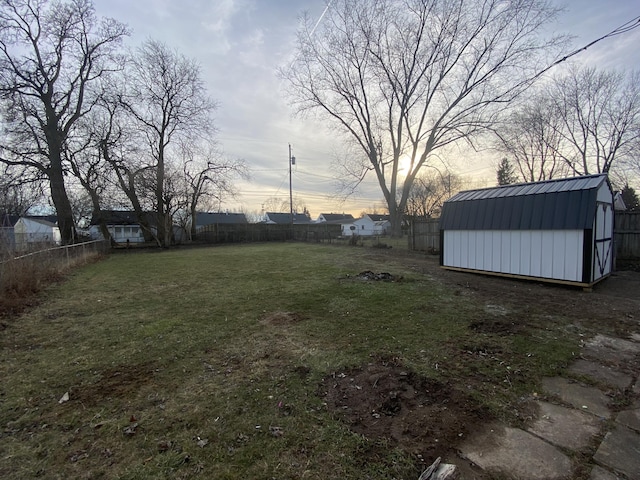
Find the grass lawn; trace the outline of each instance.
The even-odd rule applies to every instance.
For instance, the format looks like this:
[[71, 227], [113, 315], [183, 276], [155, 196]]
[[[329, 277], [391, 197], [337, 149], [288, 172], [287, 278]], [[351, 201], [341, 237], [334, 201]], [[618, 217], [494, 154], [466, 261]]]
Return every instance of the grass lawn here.
[[[488, 316], [486, 306], [412, 267], [411, 260], [377, 249], [286, 243], [116, 254], [75, 271], [66, 281], [46, 290], [42, 304], [13, 320], [1, 331], [0, 385], [0, 478], [111, 478], [134, 479], [185, 478], [248, 479], [270, 478], [341, 479], [417, 479], [422, 467], [419, 456], [396, 439], [362, 435], [324, 395], [335, 377], [335, 385], [365, 365], [393, 363], [406, 375], [462, 392], [467, 402], [488, 417], [519, 423], [518, 402], [535, 391], [542, 376], [554, 374], [566, 364], [579, 340], [542, 316], [508, 332], [475, 328]], [[402, 279], [392, 282], [358, 280], [357, 275], [363, 271], [388, 272]], [[68, 401], [59, 402], [68, 391]]]

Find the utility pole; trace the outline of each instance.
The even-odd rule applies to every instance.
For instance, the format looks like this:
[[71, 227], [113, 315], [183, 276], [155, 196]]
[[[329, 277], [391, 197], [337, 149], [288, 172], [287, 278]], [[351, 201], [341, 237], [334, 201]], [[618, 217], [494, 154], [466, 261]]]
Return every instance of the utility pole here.
[[289, 144], [289, 179], [290, 201], [290, 219], [292, 226], [294, 221], [293, 216], [293, 210], [292, 189], [292, 165], [295, 164], [295, 158], [296, 157], [292, 156], [292, 151], [291, 144]]

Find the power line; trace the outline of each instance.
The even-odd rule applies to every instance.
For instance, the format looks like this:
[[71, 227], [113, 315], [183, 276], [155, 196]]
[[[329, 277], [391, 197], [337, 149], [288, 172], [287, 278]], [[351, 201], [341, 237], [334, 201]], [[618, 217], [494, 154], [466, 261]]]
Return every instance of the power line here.
[[561, 58], [557, 60], [535, 75], [533, 79], [537, 78], [555, 66], [584, 51], [585, 51], [592, 46], [608, 38], [626, 33], [640, 26], [640, 16], [638, 16], [597, 39], [580, 48], [573, 51]]

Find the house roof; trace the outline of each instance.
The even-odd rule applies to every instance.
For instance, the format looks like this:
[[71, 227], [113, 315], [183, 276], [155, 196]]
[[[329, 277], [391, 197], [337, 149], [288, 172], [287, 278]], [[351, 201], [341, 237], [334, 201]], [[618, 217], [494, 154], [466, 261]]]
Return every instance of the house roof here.
[[585, 176], [512, 185], [483, 189], [469, 190], [458, 193], [444, 203], [439, 226], [443, 230], [550, 230], [565, 229], [580, 230], [592, 227], [596, 208], [597, 190], [606, 182], [610, 190], [606, 174]]
[[325, 223], [338, 223], [336, 224], [345, 223], [350, 223], [355, 220], [352, 214], [348, 214], [323, 213], [318, 216], [323, 218]]
[[[266, 215], [268, 221], [278, 224], [288, 224], [292, 223], [292, 218], [290, 213], [285, 213], [267, 212]], [[309, 215], [305, 213], [293, 213], [293, 224], [301, 224], [312, 223], [311, 219]]]
[[[104, 210], [102, 210], [100, 215], [105, 219], [107, 225], [139, 225], [139, 219], [134, 211]], [[146, 221], [151, 225], [155, 225], [157, 224], [155, 212], [143, 212]], [[98, 215], [94, 214], [89, 225], [97, 225], [100, 223], [100, 219]]]
[[616, 192], [614, 195], [614, 207], [616, 211], [626, 211], [627, 207], [622, 196], [622, 192]]
[[38, 223], [50, 227], [55, 227], [57, 224], [57, 216], [22, 216], [21, 219]]
[[[22, 219], [34, 222], [53, 227], [57, 225], [58, 220], [56, 215], [24, 215], [16, 218], [13, 224], [14, 227], [18, 220]], [[13, 215], [9, 217], [14, 217]]]
[[248, 222], [244, 213], [231, 213], [219, 212], [215, 213], [197, 212], [196, 217], [196, 226], [202, 226], [218, 224], [247, 224]]
[[19, 220], [20, 216], [16, 215], [13, 215], [5, 213], [0, 213], [0, 227], [14, 227], [17, 221]]
[[389, 215], [375, 214], [366, 214], [366, 216], [370, 218], [373, 222], [382, 222], [391, 220]]

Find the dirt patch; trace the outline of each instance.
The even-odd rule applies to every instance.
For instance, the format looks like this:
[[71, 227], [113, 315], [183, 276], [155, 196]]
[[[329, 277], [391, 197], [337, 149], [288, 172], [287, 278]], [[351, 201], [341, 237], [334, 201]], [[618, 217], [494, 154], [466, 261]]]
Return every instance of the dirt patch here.
[[385, 272], [376, 273], [372, 271], [368, 270], [364, 271], [353, 277], [348, 276], [348, 278], [352, 278], [356, 280], [367, 281], [373, 281], [396, 282], [402, 280], [402, 277], [393, 275], [391, 273]]
[[303, 320], [303, 318], [300, 314], [293, 312], [286, 312], [278, 311], [276, 312], [268, 313], [261, 318], [261, 322], [270, 325], [277, 325], [282, 326], [295, 324]]
[[640, 307], [640, 273], [633, 271], [616, 271], [593, 287], [593, 291], [587, 293], [578, 287], [560, 285], [531, 280], [519, 280], [481, 274], [451, 271], [440, 268], [437, 257], [413, 252], [405, 252], [395, 251], [396, 259], [404, 259], [406, 265], [415, 271], [425, 274], [447, 286], [457, 295], [468, 297], [485, 304], [484, 313], [500, 322], [513, 322], [517, 325], [531, 325], [536, 316], [562, 316], [583, 327], [598, 333], [605, 333], [624, 337], [637, 329]]
[[517, 323], [514, 321], [490, 319], [484, 319], [472, 322], [469, 326], [469, 329], [476, 333], [504, 335], [509, 335], [517, 333], [523, 329], [524, 325], [521, 323]]
[[121, 398], [137, 392], [141, 386], [153, 381], [155, 369], [149, 364], [142, 364], [140, 365], [123, 365], [112, 368], [100, 373], [100, 377], [98, 381], [90, 385], [83, 385], [73, 388], [70, 394], [70, 401], [76, 401], [88, 406], [96, 405], [108, 398]]
[[355, 432], [372, 439], [384, 440], [414, 454], [428, 464], [440, 456], [445, 458], [453, 454], [457, 445], [478, 425], [490, 420], [490, 415], [468, 396], [450, 385], [420, 376], [397, 362], [381, 359], [362, 367], [333, 373], [323, 379], [319, 392], [329, 408]]

